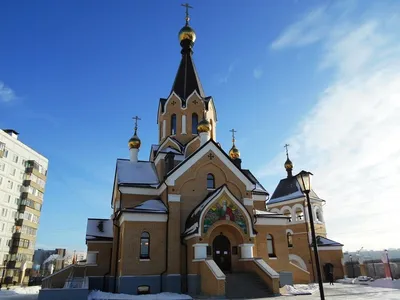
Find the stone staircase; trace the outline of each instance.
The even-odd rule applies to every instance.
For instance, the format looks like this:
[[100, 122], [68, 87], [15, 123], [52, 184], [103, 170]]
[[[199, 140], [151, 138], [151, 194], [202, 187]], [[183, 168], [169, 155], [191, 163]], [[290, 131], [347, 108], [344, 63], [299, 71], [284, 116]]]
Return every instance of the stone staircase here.
[[233, 273], [229, 274], [226, 274], [226, 280], [225, 291], [227, 299], [253, 299], [269, 297], [273, 297], [273, 295], [267, 286], [257, 274], [253, 273]]

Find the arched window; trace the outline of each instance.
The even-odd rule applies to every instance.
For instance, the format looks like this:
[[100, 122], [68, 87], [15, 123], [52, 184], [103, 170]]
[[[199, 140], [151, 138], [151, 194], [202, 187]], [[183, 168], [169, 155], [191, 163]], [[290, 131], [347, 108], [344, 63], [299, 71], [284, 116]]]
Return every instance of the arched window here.
[[288, 220], [288, 222], [292, 222], [292, 218], [291, 211], [288, 209], [287, 209], [283, 211], [283, 213], [286, 217], [290, 218]]
[[267, 236], [267, 244], [268, 256], [271, 257], [276, 257], [275, 253], [274, 244], [273, 236], [269, 234]]
[[175, 135], [177, 131], [176, 128], [177, 127], [176, 124], [176, 114], [173, 114], [171, 117], [171, 135]]
[[210, 130], [211, 135], [211, 139], [215, 140], [214, 139], [214, 134], [213, 125], [213, 121], [214, 120], [210, 119], [211, 131]]
[[316, 218], [318, 222], [323, 222], [323, 217], [322, 212], [318, 207], [316, 210]]
[[207, 189], [215, 189], [215, 179], [213, 174], [209, 173], [207, 176]]
[[304, 220], [304, 214], [302, 208], [298, 207], [297, 207], [295, 212], [296, 214], [296, 221], [300, 221]]
[[293, 247], [293, 237], [291, 232], [287, 232], [287, 241], [288, 247]]
[[140, 259], [148, 259], [150, 258], [149, 253], [150, 255], [150, 236], [148, 232], [142, 232], [141, 236], [140, 245]]
[[198, 133], [197, 129], [198, 125], [198, 115], [195, 113], [193, 113], [192, 116], [192, 134], [196, 134]]

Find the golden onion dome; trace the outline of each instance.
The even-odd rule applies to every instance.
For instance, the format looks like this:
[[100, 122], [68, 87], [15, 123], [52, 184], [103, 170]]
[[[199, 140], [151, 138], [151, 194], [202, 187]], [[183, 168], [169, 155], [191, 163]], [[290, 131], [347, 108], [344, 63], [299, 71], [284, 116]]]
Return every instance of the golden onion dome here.
[[236, 159], [240, 158], [240, 151], [235, 147], [237, 146], [233, 145], [229, 152], [229, 155], [231, 159]]
[[137, 135], [135, 134], [129, 141], [128, 143], [129, 149], [139, 149], [141, 145], [141, 141]]
[[293, 169], [293, 164], [289, 158], [288, 157], [284, 165], [284, 166], [286, 170], [291, 169]]
[[179, 32], [178, 37], [179, 35], [179, 40], [180, 42], [183, 40], [190, 40], [194, 43], [196, 39], [196, 35], [194, 30], [189, 26], [184, 26]]
[[198, 133], [207, 132], [209, 132], [211, 129], [211, 125], [209, 121], [205, 119], [202, 119], [204, 120], [200, 121], [197, 127]]

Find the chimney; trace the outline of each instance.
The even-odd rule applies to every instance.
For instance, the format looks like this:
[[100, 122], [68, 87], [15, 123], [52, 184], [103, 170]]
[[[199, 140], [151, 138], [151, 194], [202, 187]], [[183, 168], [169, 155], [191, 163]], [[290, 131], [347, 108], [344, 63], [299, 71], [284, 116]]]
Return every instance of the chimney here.
[[168, 152], [165, 157], [165, 175], [167, 175], [174, 167], [174, 160], [175, 154], [171, 152]]
[[242, 160], [239, 158], [237, 158], [231, 161], [234, 163], [240, 170], [241, 168], [241, 164]]
[[16, 139], [18, 139], [18, 137], [19, 133], [16, 131], [12, 129], [3, 129], [4, 133], [5, 132], [12, 137]]

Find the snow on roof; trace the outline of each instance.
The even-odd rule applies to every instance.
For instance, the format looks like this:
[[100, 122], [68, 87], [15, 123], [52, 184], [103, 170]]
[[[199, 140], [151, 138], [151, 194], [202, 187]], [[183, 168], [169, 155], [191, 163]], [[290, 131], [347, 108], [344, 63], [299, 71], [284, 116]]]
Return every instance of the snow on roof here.
[[101, 239], [112, 239], [113, 237], [113, 224], [111, 219], [88, 219], [86, 234], [86, 240]]
[[296, 191], [296, 192], [280, 197], [272, 199], [270, 199], [267, 203], [267, 204], [271, 204], [280, 202], [294, 199], [304, 197], [304, 194], [300, 191]]
[[167, 212], [167, 208], [166, 207], [162, 201], [157, 199], [148, 200], [134, 207], [133, 210], [137, 211], [150, 212], [162, 212], [166, 213]]
[[184, 235], [188, 235], [197, 231], [198, 226], [199, 228], [199, 223], [197, 222], [195, 222], [192, 226], [188, 228], [184, 231]]
[[165, 153], [171, 152], [175, 154], [182, 154], [181, 152], [171, 147], [166, 147], [168, 148], [161, 149], [160, 152]]
[[282, 214], [271, 212], [259, 210], [255, 209], [254, 212], [256, 216], [261, 217], [277, 217], [280, 218], [278, 217], [288, 218]]
[[158, 185], [159, 182], [156, 170], [154, 166], [153, 162], [144, 161], [132, 162], [128, 160], [117, 160], [117, 178], [118, 184], [124, 185], [125, 184], [150, 185]]

